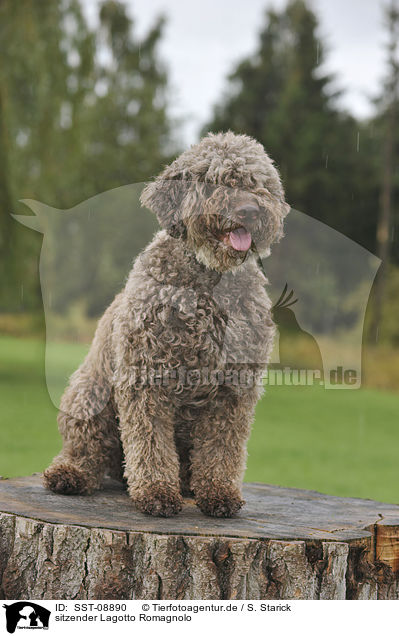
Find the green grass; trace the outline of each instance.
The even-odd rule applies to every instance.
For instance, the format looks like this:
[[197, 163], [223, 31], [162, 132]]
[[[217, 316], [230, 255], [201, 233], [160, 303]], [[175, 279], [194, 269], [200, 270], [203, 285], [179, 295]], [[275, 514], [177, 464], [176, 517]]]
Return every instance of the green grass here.
[[50, 400], [46, 387], [44, 372], [44, 343], [8, 337], [0, 337], [0, 475], [7, 477], [29, 474], [43, 470], [48, 462], [61, 446], [61, 440], [57, 430], [56, 419], [57, 412]]
[[[399, 503], [399, 434], [398, 430], [399, 394], [369, 389], [351, 390], [327, 390], [309, 387], [270, 387], [257, 408], [256, 420], [249, 445], [248, 469], [245, 477], [246, 481], [257, 481], [308, 489], [344, 496], [365, 497], [391, 502]], [[56, 411], [47, 392], [44, 373], [44, 343], [1, 336], [0, 342], [0, 474], [9, 477], [42, 471], [62, 445], [56, 426]], [[68, 345], [61, 345], [58, 351], [60, 368], [62, 373], [76, 354]]]
[[248, 468], [245, 477], [245, 481], [258, 481], [293, 487], [317, 490], [334, 495], [369, 498], [399, 504], [399, 394], [380, 391], [373, 389], [343, 390], [329, 390], [313, 387], [271, 387], [258, 405], [255, 424], [249, 444]]

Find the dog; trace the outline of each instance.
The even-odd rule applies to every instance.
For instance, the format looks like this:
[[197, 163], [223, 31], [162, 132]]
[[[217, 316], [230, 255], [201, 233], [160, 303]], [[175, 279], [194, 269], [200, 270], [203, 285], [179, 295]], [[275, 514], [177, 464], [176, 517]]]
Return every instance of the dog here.
[[271, 316], [271, 303], [265, 288], [267, 281], [257, 261], [270, 253], [270, 246], [282, 237], [284, 218], [289, 210], [278, 171], [260, 143], [247, 136], [228, 133], [209, 134], [177, 158], [143, 189], [140, 203], [157, 215], [161, 228], [147, 248], [138, 256], [123, 291], [118, 294], [99, 322], [90, 350], [81, 367], [72, 375], [61, 402], [58, 420], [64, 448], [44, 473], [44, 486], [59, 494], [89, 494], [101, 487], [105, 475], [125, 481], [130, 497], [139, 511], [152, 515], [169, 517], [181, 511], [184, 497], [192, 496], [204, 515], [232, 518], [244, 504], [241, 491], [246, 462], [246, 446], [254, 416], [254, 408], [263, 391], [261, 378], [271, 354], [275, 329]]

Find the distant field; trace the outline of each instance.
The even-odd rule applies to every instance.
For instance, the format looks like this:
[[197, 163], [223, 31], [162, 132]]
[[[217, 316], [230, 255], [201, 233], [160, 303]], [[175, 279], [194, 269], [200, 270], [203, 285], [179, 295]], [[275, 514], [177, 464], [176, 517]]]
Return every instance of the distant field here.
[[246, 481], [257, 481], [314, 490], [337, 495], [370, 498], [399, 504], [399, 395], [372, 389], [346, 390], [326, 390], [322, 388], [302, 387], [272, 387], [258, 405], [256, 419], [249, 445], [249, 457]]
[[[245, 481], [257, 481], [315, 490], [336, 495], [372, 498], [399, 504], [399, 394], [369, 389], [332, 391], [308, 387], [270, 387], [258, 406], [255, 425], [249, 445], [248, 468]], [[56, 410], [49, 398], [44, 377], [44, 342], [0, 336], [0, 475], [9, 477], [42, 471], [62, 445], [56, 426]], [[59, 348], [61, 373], [67, 366], [71, 353], [68, 344]]]

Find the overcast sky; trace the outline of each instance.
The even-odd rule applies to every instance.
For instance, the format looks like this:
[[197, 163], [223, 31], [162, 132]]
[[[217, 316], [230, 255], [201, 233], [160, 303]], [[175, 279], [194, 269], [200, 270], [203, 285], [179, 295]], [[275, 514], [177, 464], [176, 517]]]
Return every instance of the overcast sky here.
[[[264, 22], [264, 11], [270, 7], [283, 7], [287, 0], [127, 0], [126, 4], [135, 20], [135, 31], [139, 36], [145, 33], [159, 14], [163, 14], [168, 18], [159, 52], [168, 68], [171, 87], [171, 115], [186, 119], [180, 128], [182, 143], [188, 144], [196, 140], [201, 126], [211, 115], [213, 106], [220, 98], [227, 85], [226, 78], [238, 60], [254, 51], [257, 44], [257, 36]], [[327, 43], [326, 70], [337, 75], [337, 87], [344, 89], [343, 106], [362, 118], [371, 113], [370, 99], [378, 91], [378, 83], [384, 73], [385, 52], [384, 48], [385, 36], [383, 25], [383, 14], [384, 0], [310, 0], [310, 4], [319, 17], [321, 38]], [[83, 0], [89, 15], [93, 16], [97, 0]]]

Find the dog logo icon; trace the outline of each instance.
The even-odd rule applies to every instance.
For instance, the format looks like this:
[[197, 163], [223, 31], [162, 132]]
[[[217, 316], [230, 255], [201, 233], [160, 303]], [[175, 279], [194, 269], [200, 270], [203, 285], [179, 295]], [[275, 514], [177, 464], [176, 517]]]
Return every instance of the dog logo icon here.
[[[43, 234], [40, 262], [40, 280], [46, 325], [45, 374], [50, 398], [58, 409], [68, 379], [83, 362], [88, 351], [86, 344], [92, 341], [97, 320], [120, 290], [131, 269], [132, 263], [145, 249], [157, 228], [155, 219], [147, 221], [148, 213], [140, 201], [145, 183], [132, 183], [97, 195], [66, 210], [60, 210], [30, 199], [21, 200], [35, 215], [13, 215], [14, 219], [29, 228]], [[275, 351], [278, 369], [316, 370], [326, 389], [353, 389], [361, 387], [363, 334], [366, 310], [372, 285], [381, 261], [362, 246], [318, 220], [292, 207], [284, 223], [284, 240], [274, 244], [271, 253], [266, 249], [260, 254], [255, 239], [249, 255], [257, 257], [258, 264], [268, 282], [270, 297], [274, 304], [273, 319], [278, 328], [279, 346]], [[234, 326], [233, 313], [239, 297], [243, 312], [258, 311], [244, 286], [235, 299], [226, 293], [239, 279], [227, 269], [219, 278], [211, 277], [204, 289], [218, 306], [216, 320], [222, 330], [225, 316], [230, 319], [221, 338], [221, 356], [244, 364], [265, 363], [261, 348], [249, 346], [254, 332], [243, 335], [248, 321], [240, 321], [241, 339], [236, 338], [238, 325]], [[171, 320], [177, 321], [181, 312], [191, 321], [191, 314], [197, 310], [197, 290], [189, 287], [187, 281], [177, 276], [164, 285], [169, 298], [174, 298], [173, 307], [163, 301], [151, 310], [154, 316], [163, 311], [171, 313]], [[201, 184], [202, 196], [214, 206], [216, 195], [224, 197], [210, 218], [224, 231], [224, 226], [231, 227], [233, 210], [251, 226], [253, 207], [237, 208], [226, 203], [237, 195], [236, 189]], [[95, 385], [96, 400], [90, 402], [91, 416], [99, 415], [109, 403], [112, 385], [103, 379]], [[177, 201], [186, 200], [189, 180], [165, 180], [161, 192], [168, 210], [170, 191]], [[229, 232], [238, 247], [245, 247], [248, 235], [233, 229]], [[203, 244], [199, 249], [199, 262], [213, 258], [213, 238], [205, 255]], [[202, 207], [194, 205], [191, 218], [202, 217]], [[355, 381], [336, 381], [339, 375], [354, 376]], [[63, 347], [65, 342], [73, 343], [65, 357]], [[180, 227], [176, 224], [168, 229], [177, 234]], [[246, 253], [238, 248], [236, 255]]]
[[48, 629], [50, 616], [51, 612], [47, 609], [35, 603], [22, 601], [21, 601], [8, 605], [4, 604], [3, 606], [6, 612], [6, 626], [8, 633], [13, 634], [16, 629]]

